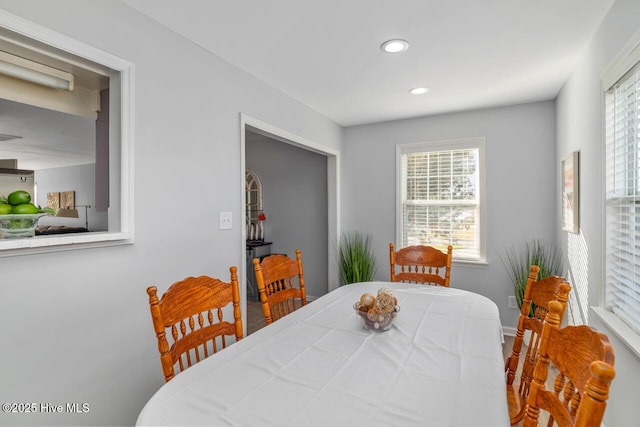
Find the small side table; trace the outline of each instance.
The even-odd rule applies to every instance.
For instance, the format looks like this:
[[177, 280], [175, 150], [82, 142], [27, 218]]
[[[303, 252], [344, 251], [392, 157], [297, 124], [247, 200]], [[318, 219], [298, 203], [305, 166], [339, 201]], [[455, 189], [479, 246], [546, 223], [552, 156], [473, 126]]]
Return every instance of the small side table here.
[[266, 256], [270, 255], [272, 242], [254, 241], [248, 240], [246, 246], [247, 280], [247, 301], [259, 301], [259, 294], [253, 263], [253, 258], [258, 258], [261, 260]]

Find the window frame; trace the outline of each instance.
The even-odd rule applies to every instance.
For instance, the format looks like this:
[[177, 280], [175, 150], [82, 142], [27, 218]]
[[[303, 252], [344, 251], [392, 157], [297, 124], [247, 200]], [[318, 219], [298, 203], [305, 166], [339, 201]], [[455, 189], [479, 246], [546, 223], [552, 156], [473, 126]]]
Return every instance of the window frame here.
[[396, 247], [401, 247], [405, 246], [403, 240], [403, 201], [402, 162], [402, 155], [407, 154], [437, 151], [450, 151], [464, 149], [478, 149], [478, 187], [479, 233], [478, 232], [479, 240], [478, 244], [479, 254], [479, 258], [462, 258], [456, 255], [456, 250], [453, 251], [453, 261], [456, 262], [474, 264], [486, 264], [486, 214], [485, 209], [486, 203], [485, 178], [486, 174], [485, 161], [485, 148], [486, 142], [484, 137], [474, 137], [470, 138], [436, 141], [432, 141], [402, 144], [396, 144]]
[[103, 66], [115, 71], [117, 75], [111, 76], [115, 89], [109, 93], [113, 105], [120, 104], [119, 114], [111, 114], [110, 134], [113, 135], [110, 140], [110, 189], [112, 205], [109, 209], [109, 229], [114, 231], [68, 234], [16, 239], [0, 239], [0, 257], [46, 252], [128, 244], [134, 243], [134, 182], [134, 164], [133, 160], [134, 146], [133, 112], [134, 68], [130, 62], [2, 10], [0, 10], [0, 28], [17, 34], [47, 45], [52, 48]]
[[602, 141], [602, 169], [603, 173], [602, 208], [602, 264], [601, 281], [604, 285], [600, 290], [600, 301], [597, 306], [591, 307], [594, 312], [634, 353], [640, 357], [640, 334], [618, 316], [612, 309], [607, 299], [608, 286], [607, 281], [607, 270], [606, 266], [608, 254], [607, 218], [607, 170], [608, 164], [607, 160], [608, 142], [607, 128], [608, 124], [608, 113], [607, 104], [609, 93], [625, 75], [640, 63], [640, 30], [630, 39], [604, 70], [601, 75], [601, 85], [602, 107], [601, 115], [603, 124]]

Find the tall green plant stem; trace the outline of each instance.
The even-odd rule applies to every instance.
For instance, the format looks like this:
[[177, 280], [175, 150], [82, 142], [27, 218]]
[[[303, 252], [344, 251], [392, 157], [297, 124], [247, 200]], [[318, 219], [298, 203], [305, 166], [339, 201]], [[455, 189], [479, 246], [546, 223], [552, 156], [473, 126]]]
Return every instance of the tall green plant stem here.
[[518, 307], [522, 306], [525, 289], [531, 266], [536, 265], [540, 268], [538, 280], [554, 275], [562, 276], [563, 272], [563, 255], [556, 245], [550, 242], [546, 242], [538, 239], [534, 239], [526, 242], [524, 247], [513, 246], [505, 251], [504, 255], [501, 258], [509, 274], [514, 286], [514, 291]]
[[365, 236], [359, 232], [352, 232], [350, 233], [345, 233], [342, 238], [339, 250], [341, 273], [343, 284], [347, 284], [367, 281], [371, 281], [376, 271], [376, 261], [372, 248], [370, 235]]

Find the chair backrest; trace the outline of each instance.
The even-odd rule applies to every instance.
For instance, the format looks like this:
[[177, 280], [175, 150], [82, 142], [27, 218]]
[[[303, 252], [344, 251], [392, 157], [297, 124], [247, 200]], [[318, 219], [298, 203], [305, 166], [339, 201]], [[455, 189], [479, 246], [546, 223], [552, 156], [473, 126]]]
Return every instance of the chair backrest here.
[[[227, 345], [225, 337], [235, 335], [235, 341], [241, 340], [243, 335], [240, 306], [240, 299], [236, 267], [230, 267], [231, 279], [230, 284], [208, 276], [190, 277], [171, 285], [158, 301], [156, 286], [152, 286], [147, 289], [151, 315], [158, 343], [162, 368], [166, 382], [174, 377], [176, 365], [180, 372], [219, 350], [218, 340], [222, 349]], [[223, 320], [223, 307], [233, 303], [233, 323]], [[168, 336], [171, 341], [170, 346]]]
[[[585, 325], [560, 328], [562, 306], [560, 302], [554, 301], [549, 304], [549, 310], [542, 329], [538, 360], [534, 372], [534, 377], [529, 394], [524, 419], [524, 427], [537, 427], [541, 409], [549, 414], [549, 427], [554, 423], [560, 427], [600, 427], [604, 414], [610, 385], [615, 375], [614, 365], [614, 352], [607, 336]], [[558, 373], [554, 382], [553, 390], [546, 390], [545, 385], [550, 369], [552, 363]]]
[[[450, 285], [450, 275], [452, 259], [452, 246], [449, 245], [446, 253], [430, 246], [419, 245], [406, 247], [395, 251], [393, 243], [390, 243], [390, 274], [391, 282], [405, 282], [429, 284], [435, 284], [447, 287]], [[395, 268], [397, 264], [400, 268], [400, 272], [396, 273]]]
[[[294, 260], [284, 255], [278, 254], [267, 256], [261, 261], [257, 258], [253, 259], [256, 280], [265, 319], [267, 325], [297, 309], [297, 300], [300, 300], [300, 306], [306, 305], [306, 293], [301, 254], [300, 250], [296, 248], [296, 259]], [[299, 285], [296, 287], [296, 280]]]
[[[515, 337], [511, 355], [507, 360], [505, 366], [507, 386], [507, 394], [512, 425], [522, 420], [537, 358], [540, 341], [540, 335], [544, 321], [549, 309], [549, 302], [558, 301], [561, 305], [560, 318], [563, 318], [571, 287], [564, 278], [553, 276], [538, 280], [539, 267], [532, 264], [525, 289], [523, 301], [521, 308]], [[522, 361], [520, 359], [523, 343], [526, 345], [526, 353]]]

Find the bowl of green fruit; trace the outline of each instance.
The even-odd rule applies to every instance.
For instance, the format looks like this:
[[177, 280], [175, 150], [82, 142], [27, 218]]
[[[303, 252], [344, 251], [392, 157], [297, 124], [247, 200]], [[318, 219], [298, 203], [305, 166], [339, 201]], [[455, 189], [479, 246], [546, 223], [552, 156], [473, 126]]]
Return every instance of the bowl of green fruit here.
[[30, 237], [34, 236], [38, 221], [43, 216], [56, 214], [54, 210], [50, 208], [41, 208], [31, 203], [31, 195], [26, 191], [22, 190], [18, 190], [13, 192], [6, 197], [0, 196], [0, 235], [4, 238], [17, 238]]

